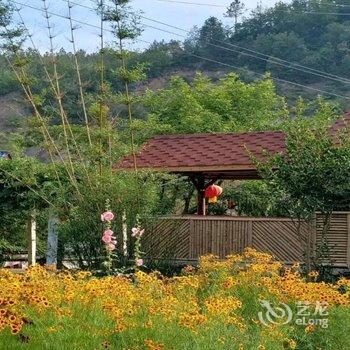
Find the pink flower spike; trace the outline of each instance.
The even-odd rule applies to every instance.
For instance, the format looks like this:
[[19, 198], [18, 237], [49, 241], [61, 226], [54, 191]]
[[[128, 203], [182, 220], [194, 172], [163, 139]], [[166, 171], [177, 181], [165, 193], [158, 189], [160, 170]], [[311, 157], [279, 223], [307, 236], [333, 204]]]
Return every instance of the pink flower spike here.
[[101, 215], [101, 220], [102, 222], [106, 221], [109, 222], [113, 220], [115, 216], [114, 215], [111, 211], [108, 211], [102, 214]]
[[104, 231], [104, 235], [109, 236], [111, 236], [112, 237], [114, 233], [112, 230], [108, 229]]
[[144, 262], [143, 259], [136, 259], [135, 264], [136, 262], [136, 266], [141, 267], [139, 266], [143, 266]]
[[136, 237], [137, 236], [139, 232], [139, 228], [134, 228], [136, 227], [132, 228], [131, 232], [132, 230], [132, 237]]
[[109, 251], [112, 251], [116, 249], [116, 247], [113, 243], [109, 243], [107, 247]]
[[144, 228], [142, 231], [140, 227], [136, 227], [138, 228], [132, 228], [132, 237], [140, 238], [143, 235], [145, 231]]
[[107, 235], [103, 235], [102, 240], [105, 244], [108, 244], [112, 242], [112, 240], [111, 236]]

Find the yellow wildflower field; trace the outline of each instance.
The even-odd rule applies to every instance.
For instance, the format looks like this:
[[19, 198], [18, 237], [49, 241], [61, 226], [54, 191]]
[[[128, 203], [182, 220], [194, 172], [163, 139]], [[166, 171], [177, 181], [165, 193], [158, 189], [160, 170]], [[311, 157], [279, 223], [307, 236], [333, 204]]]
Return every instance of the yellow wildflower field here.
[[95, 277], [89, 272], [52, 272], [40, 267], [31, 268], [25, 274], [16, 274], [0, 269], [0, 349], [123, 349], [127, 350], [226, 349], [248, 350], [279, 349], [350, 349], [350, 280], [342, 279], [333, 285], [315, 281], [318, 273], [311, 273], [308, 279], [302, 277], [297, 266], [286, 268], [267, 254], [248, 249], [241, 255], [233, 255], [222, 261], [213, 256], [202, 256], [198, 268], [186, 267], [180, 276], [166, 277], [157, 272], [147, 273], [139, 271], [133, 276], [110, 276], [101, 278]]

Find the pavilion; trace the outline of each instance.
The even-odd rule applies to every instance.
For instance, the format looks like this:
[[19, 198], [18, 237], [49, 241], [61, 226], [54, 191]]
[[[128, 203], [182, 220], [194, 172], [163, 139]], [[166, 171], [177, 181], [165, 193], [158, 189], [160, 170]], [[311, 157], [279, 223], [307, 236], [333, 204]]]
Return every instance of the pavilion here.
[[[282, 154], [285, 150], [285, 134], [281, 131], [262, 131], [260, 132], [234, 133], [213, 133], [168, 135], [156, 136], [149, 140], [135, 157], [137, 168], [141, 170], [149, 170], [165, 172], [187, 176], [193, 183], [198, 193], [198, 215], [206, 215], [205, 189], [216, 181], [225, 179], [234, 180], [257, 179], [261, 178], [253, 162], [251, 155], [260, 161], [266, 159], [267, 154], [271, 155]], [[346, 112], [343, 119], [337, 120], [329, 129], [331, 133], [335, 133], [342, 129], [347, 128], [350, 124], [350, 112]], [[116, 169], [134, 169], [134, 156], [126, 156], [116, 165]]]
[[[252, 161], [251, 154], [259, 160], [265, 159], [267, 154], [274, 154], [283, 153], [285, 149], [285, 133], [278, 131], [268, 131], [264, 132], [234, 133], [199, 134], [156, 136], [147, 142], [136, 156], [137, 169], [146, 169], [188, 176], [198, 191], [198, 215], [206, 215], [205, 189], [216, 181], [227, 179], [233, 180], [254, 179], [260, 178], [257, 170]], [[117, 165], [117, 169], [134, 169], [134, 163], [133, 156], [127, 156]]]
[[[251, 155], [262, 162], [269, 155], [283, 154], [286, 150], [286, 135], [280, 131], [263, 131], [261, 132], [172, 135], [157, 136], [149, 140], [135, 156], [138, 169], [172, 173], [188, 177], [196, 187], [198, 194], [198, 215], [162, 217], [148, 230], [143, 238], [143, 244], [146, 258], [157, 261], [165, 261], [178, 264], [192, 264], [198, 262], [199, 257], [206, 254], [213, 254], [223, 258], [228, 255], [240, 253], [248, 246], [260, 251], [269, 252], [285, 263], [303, 262], [305, 250], [314, 254], [318, 242], [322, 241], [324, 221], [322, 215], [316, 213], [315, 222], [311, 225], [306, 221], [301, 223], [300, 232], [296, 229], [295, 222], [290, 218], [211, 216], [206, 216], [205, 188], [216, 181], [227, 179], [233, 180], [256, 179], [260, 177]], [[333, 212], [330, 227], [329, 245], [337, 247], [330, 255], [335, 267], [350, 268], [350, 212]], [[350, 112], [344, 118], [335, 122], [329, 129], [331, 136], [350, 125]], [[134, 156], [126, 156], [114, 168], [121, 170], [134, 170]]]

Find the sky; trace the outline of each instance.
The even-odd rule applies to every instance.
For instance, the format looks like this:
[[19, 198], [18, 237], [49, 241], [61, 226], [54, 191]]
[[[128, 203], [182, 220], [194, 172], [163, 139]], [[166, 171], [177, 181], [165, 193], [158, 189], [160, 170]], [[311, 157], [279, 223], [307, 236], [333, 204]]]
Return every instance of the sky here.
[[[143, 16], [158, 20], [174, 26], [189, 30], [195, 26], [201, 26], [208, 17], [214, 16], [222, 20], [224, 24], [232, 24], [231, 20], [223, 16], [226, 8], [229, 4], [231, 0], [177, 0], [205, 4], [210, 4], [216, 6], [197, 5], [193, 5], [182, 3], [175, 3], [156, 0], [134, 0], [131, 2], [132, 8], [143, 11]], [[46, 20], [43, 12], [27, 6], [42, 9], [43, 4], [42, 0], [16, 0], [12, 2], [20, 9], [25, 23], [32, 35], [35, 45], [40, 51], [44, 52], [49, 50], [49, 41]], [[72, 9], [72, 17], [78, 21], [90, 24], [90, 26], [75, 22], [76, 27], [75, 34], [76, 44], [78, 49], [83, 49], [89, 52], [93, 52], [99, 50], [99, 29], [92, 26], [99, 26], [99, 19], [97, 14], [86, 8], [74, 5]], [[49, 5], [49, 10], [52, 14], [50, 21], [53, 28], [53, 32], [54, 36], [53, 41], [55, 50], [63, 48], [67, 51], [72, 51], [72, 46], [69, 40], [70, 36], [70, 30], [69, 21], [53, 14], [58, 14], [65, 17], [68, 15], [68, 5], [66, 0], [46, 0]], [[184, 35], [181, 31], [163, 26], [143, 19], [144, 30], [139, 39], [149, 42], [176, 39], [181, 40], [183, 38], [174, 34], [167, 33], [146, 27], [150, 25], [157, 27]], [[248, 16], [251, 9], [255, 8], [259, 0], [243, 0], [247, 10], [245, 15]], [[149, 45], [144, 42], [139, 41], [130, 44], [130, 48], [141, 50]], [[94, 0], [70, 0], [75, 3], [90, 7], [94, 7]], [[109, 45], [113, 45], [113, 39], [111, 33], [106, 31], [105, 42]], [[263, 7], [269, 7], [278, 1], [275, 0], [263, 0], [261, 3]], [[27, 47], [33, 47], [28, 42]], [[15, 19], [20, 20], [16, 14]]]

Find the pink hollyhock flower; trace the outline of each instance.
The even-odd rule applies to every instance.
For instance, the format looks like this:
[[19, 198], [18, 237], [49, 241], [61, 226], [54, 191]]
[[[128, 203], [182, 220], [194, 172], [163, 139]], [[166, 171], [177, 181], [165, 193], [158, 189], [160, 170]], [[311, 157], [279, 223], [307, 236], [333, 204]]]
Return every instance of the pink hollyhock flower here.
[[140, 238], [144, 233], [145, 232], [144, 228], [142, 231], [139, 227], [135, 228], [136, 227], [132, 228], [132, 237]]
[[112, 236], [107, 235], [103, 235], [102, 240], [105, 244], [113, 243], [112, 242]]
[[142, 259], [136, 259], [136, 266], [141, 267], [139, 266], [143, 266], [144, 262], [144, 260]]
[[115, 244], [111, 243], [110, 242], [107, 246], [108, 250], [111, 251], [115, 250], [116, 248]]
[[138, 235], [139, 229], [134, 227], [135, 228], [132, 228], [131, 232], [132, 230], [132, 237], [136, 237], [137, 233]]
[[113, 220], [115, 216], [114, 215], [111, 211], [106, 211], [108, 212], [103, 212], [105, 213], [101, 214], [101, 220], [102, 222], [106, 221], [109, 222]]
[[103, 235], [106, 236], [113, 236], [114, 232], [112, 230], [108, 229], [106, 230], [105, 230]]

